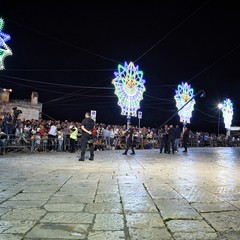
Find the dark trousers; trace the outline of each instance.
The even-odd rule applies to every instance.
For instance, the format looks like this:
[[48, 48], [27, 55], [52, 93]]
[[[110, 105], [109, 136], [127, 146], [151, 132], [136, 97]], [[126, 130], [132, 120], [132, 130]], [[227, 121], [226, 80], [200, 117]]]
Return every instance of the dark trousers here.
[[166, 137], [162, 137], [160, 140], [160, 152], [161, 154], [164, 149], [164, 153], [167, 153], [168, 149], [168, 148], [167, 144], [168, 146], [167, 138]]
[[172, 148], [172, 153], [174, 153], [175, 149], [175, 139], [171, 139], [171, 141], [169, 138], [168, 143], [168, 153], [170, 153], [171, 152], [171, 148]]
[[188, 142], [187, 141], [183, 141], [184, 152], [185, 151], [187, 151], [187, 144]]
[[55, 142], [56, 136], [49, 134], [48, 135], [48, 147], [49, 151], [54, 150], [55, 150]]
[[75, 143], [76, 143], [75, 139], [70, 138], [70, 147], [69, 151], [72, 153], [76, 152], [75, 151]]
[[87, 144], [89, 144], [90, 156], [93, 157], [94, 155], [94, 148], [93, 143], [88, 143], [89, 138], [90, 137], [86, 135], [82, 135], [81, 140], [81, 157], [84, 157], [85, 155], [86, 150], [87, 146]]
[[127, 153], [130, 147], [132, 151], [132, 153], [135, 153], [135, 150], [134, 149], [132, 140], [128, 139], [127, 139], [125, 153]]

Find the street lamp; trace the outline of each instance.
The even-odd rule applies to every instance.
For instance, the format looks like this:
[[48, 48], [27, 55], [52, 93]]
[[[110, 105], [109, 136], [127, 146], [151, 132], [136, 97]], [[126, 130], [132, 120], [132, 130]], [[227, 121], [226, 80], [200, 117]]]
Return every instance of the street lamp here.
[[220, 103], [218, 105], [219, 112], [218, 110], [218, 135], [219, 137], [219, 133], [220, 121], [220, 113], [223, 107], [223, 105], [224, 104]]

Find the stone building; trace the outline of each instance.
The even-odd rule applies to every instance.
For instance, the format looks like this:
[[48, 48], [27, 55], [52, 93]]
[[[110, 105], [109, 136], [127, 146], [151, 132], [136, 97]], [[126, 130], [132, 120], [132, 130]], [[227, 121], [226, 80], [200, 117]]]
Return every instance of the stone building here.
[[32, 119], [37, 119], [35, 120], [41, 119], [42, 109], [42, 103], [38, 103], [38, 93], [36, 92], [32, 92], [31, 97], [31, 99], [27, 100], [19, 100], [15, 99], [15, 100], [10, 99], [10, 94], [13, 90], [9, 89], [0, 88], [0, 118], [2, 118], [3, 119], [6, 112], [11, 112], [9, 113], [13, 114], [13, 109], [11, 108], [17, 108], [17, 110], [21, 110], [22, 114], [19, 114], [18, 118], [23, 119], [29, 120]]

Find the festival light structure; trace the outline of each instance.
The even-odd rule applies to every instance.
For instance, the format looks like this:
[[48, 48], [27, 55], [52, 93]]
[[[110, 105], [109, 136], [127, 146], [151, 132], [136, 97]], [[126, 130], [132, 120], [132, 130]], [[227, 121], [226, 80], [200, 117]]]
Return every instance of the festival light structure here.
[[178, 114], [180, 117], [180, 122], [183, 122], [183, 125], [186, 125], [186, 123], [190, 123], [190, 120], [192, 116], [192, 112], [194, 109], [195, 102], [194, 95], [194, 91], [192, 87], [191, 89], [191, 85], [186, 82], [185, 83], [181, 82], [183, 83], [179, 84], [177, 90], [175, 90], [175, 94], [174, 98], [176, 102], [176, 107], [179, 109]]
[[12, 55], [12, 51], [11, 50], [6, 43], [6, 42], [10, 40], [10, 35], [5, 33], [2, 31], [4, 26], [4, 22], [3, 18], [0, 18], [0, 70], [3, 70], [4, 68], [4, 60], [7, 56]]
[[139, 70], [139, 65], [135, 66], [133, 62], [128, 63], [126, 62], [125, 61], [124, 66], [120, 64], [118, 66], [118, 72], [114, 72], [115, 77], [112, 81], [112, 83], [115, 87], [115, 92], [113, 92], [117, 95], [118, 99], [118, 104], [121, 108], [121, 114], [127, 116], [128, 122], [129, 120], [132, 116], [136, 117], [137, 115], [137, 111], [140, 107], [140, 102], [143, 98], [143, 92], [147, 90], [146, 89], [144, 85], [145, 84], [145, 80], [143, 78], [143, 72]]
[[224, 101], [222, 109], [224, 121], [225, 127], [226, 129], [230, 129], [232, 123], [233, 113], [233, 105], [232, 101], [228, 98], [227, 97]]

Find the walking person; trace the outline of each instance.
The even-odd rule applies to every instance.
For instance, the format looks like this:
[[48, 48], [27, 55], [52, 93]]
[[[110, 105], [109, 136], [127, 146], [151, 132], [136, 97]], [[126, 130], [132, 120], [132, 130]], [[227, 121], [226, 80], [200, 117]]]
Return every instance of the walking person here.
[[187, 127], [184, 127], [183, 134], [183, 145], [184, 149], [183, 152], [187, 152], [187, 146], [189, 138], [189, 132]]
[[130, 147], [132, 151], [131, 155], [134, 155], [135, 153], [134, 147], [133, 144], [133, 133], [134, 129], [130, 123], [129, 124], [129, 128], [126, 133], [126, 146], [125, 151], [121, 154], [126, 155], [127, 155], [127, 153], [129, 149]]
[[85, 159], [85, 155], [87, 144], [89, 144], [90, 156], [89, 160], [93, 161], [94, 159], [94, 151], [93, 138], [92, 131], [93, 133], [94, 124], [95, 124], [93, 119], [91, 117], [90, 112], [86, 112], [85, 114], [85, 118], [82, 120], [81, 125], [82, 132], [81, 141], [81, 156], [79, 160], [80, 161], [84, 161]]
[[180, 143], [181, 134], [182, 132], [178, 124], [177, 124], [175, 128], [175, 152], [178, 152], [178, 148]]

